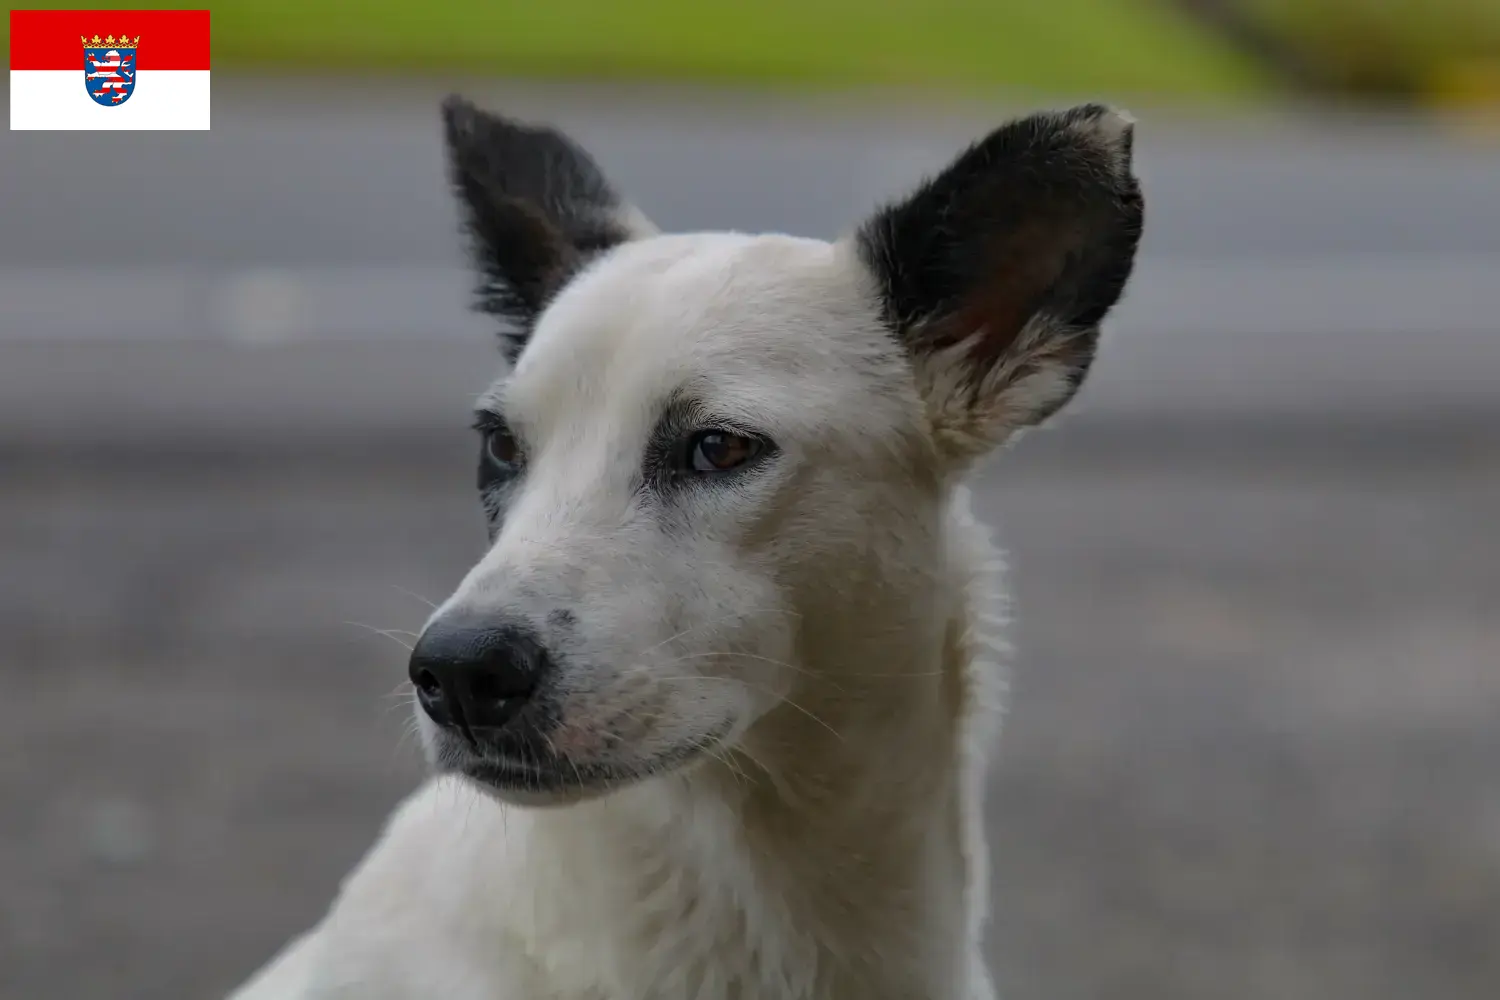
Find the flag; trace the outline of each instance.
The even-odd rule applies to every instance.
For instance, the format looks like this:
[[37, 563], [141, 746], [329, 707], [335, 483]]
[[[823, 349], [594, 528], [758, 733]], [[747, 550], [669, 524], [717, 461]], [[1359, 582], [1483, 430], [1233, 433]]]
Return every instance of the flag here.
[[10, 129], [15, 130], [207, 130], [210, 126], [210, 12], [206, 10], [95, 10], [91, 11], [11, 10], [10, 15]]

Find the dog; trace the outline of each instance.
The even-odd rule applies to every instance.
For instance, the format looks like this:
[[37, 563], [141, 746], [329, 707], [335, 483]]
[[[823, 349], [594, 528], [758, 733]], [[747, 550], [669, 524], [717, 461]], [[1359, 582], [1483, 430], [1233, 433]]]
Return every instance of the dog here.
[[477, 403], [478, 495], [488, 525], [489, 549], [424, 626], [409, 659], [418, 728], [435, 775], [400, 806], [323, 919], [232, 995], [237, 1000], [991, 1000], [996, 994], [983, 954], [988, 882], [982, 799], [1006, 681], [1001, 559], [971, 512], [965, 479], [983, 458], [1063, 408], [1089, 373], [1103, 322], [1127, 286], [1143, 227], [1143, 197], [1133, 170], [1133, 119], [1102, 104], [1014, 119], [973, 144], [941, 171], [834, 243], [782, 235], [663, 234], [609, 184], [594, 160], [561, 131], [496, 116], [455, 95], [442, 104], [448, 163], [479, 274], [478, 307], [501, 321], [502, 374]]

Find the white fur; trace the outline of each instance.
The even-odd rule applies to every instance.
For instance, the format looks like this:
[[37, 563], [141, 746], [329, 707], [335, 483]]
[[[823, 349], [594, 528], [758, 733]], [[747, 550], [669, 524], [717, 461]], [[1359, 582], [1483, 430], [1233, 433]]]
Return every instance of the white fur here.
[[[1014, 381], [1003, 367], [974, 389], [960, 349], [914, 362], [881, 319], [874, 281], [853, 245], [773, 236], [658, 236], [642, 221], [636, 239], [610, 251], [562, 290], [540, 319], [526, 352], [485, 398], [515, 426], [528, 465], [491, 548], [433, 617], [505, 611], [539, 622], [558, 607], [577, 618], [558, 667], [564, 717], [554, 739], [564, 757], [624, 776], [609, 785], [546, 796], [482, 790], [465, 778], [433, 777], [401, 806], [321, 923], [234, 995], [235, 1000], [753, 1000], [989, 1000], [994, 994], [982, 954], [987, 910], [983, 791], [1004, 688], [1000, 559], [971, 515], [962, 477], [975, 454], [994, 446], [1068, 391], [1060, 374], [1035, 364]], [[640, 459], [668, 401], [687, 388], [710, 415], [766, 434], [780, 450], [758, 475], [733, 489], [687, 491], [667, 505], [640, 501]], [[430, 754], [445, 761], [444, 737], [418, 712]], [[687, 764], [657, 765], [696, 748]], [[1018, 343], [1035, 362], [1029, 330]]]

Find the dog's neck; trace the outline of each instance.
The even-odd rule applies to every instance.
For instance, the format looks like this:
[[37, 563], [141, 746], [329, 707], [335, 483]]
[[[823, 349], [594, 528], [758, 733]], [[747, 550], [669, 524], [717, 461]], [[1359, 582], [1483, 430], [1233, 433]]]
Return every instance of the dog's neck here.
[[[965, 718], [973, 709], [974, 648], [967, 582], [942, 579], [877, 600], [841, 630], [820, 624], [796, 665], [810, 681], [750, 730], [738, 749], [673, 778], [658, 780], [598, 801], [538, 816], [545, 838], [535, 842], [581, 880], [568, 888], [584, 906], [633, 904], [645, 917], [620, 929], [638, 940], [616, 946], [656, 951], [662, 975], [700, 976], [737, 986], [712, 995], [841, 996], [958, 995], [955, 981], [933, 984], [933, 974], [962, 976], [983, 906], [983, 845], [976, 848], [981, 768]], [[578, 858], [615, 859], [598, 866], [578, 864]]]

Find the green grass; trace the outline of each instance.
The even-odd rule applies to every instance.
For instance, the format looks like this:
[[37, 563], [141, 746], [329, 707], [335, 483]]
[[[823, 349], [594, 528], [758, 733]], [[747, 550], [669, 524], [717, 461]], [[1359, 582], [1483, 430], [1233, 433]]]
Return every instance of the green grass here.
[[1239, 0], [1246, 10], [1316, 66], [1329, 89], [1406, 99], [1442, 87], [1451, 75], [1482, 66], [1500, 70], [1500, 3], [1495, 0]]
[[[521, 76], [720, 81], [826, 85], [872, 84], [1221, 97], [1253, 95], [1268, 85], [1257, 67], [1156, 0], [606, 0], [427, 0], [415, 4], [393, 0], [230, 0], [212, 4], [215, 66], [329, 70], [476, 72]], [[72, 1], [58, 7], [112, 6]]]

